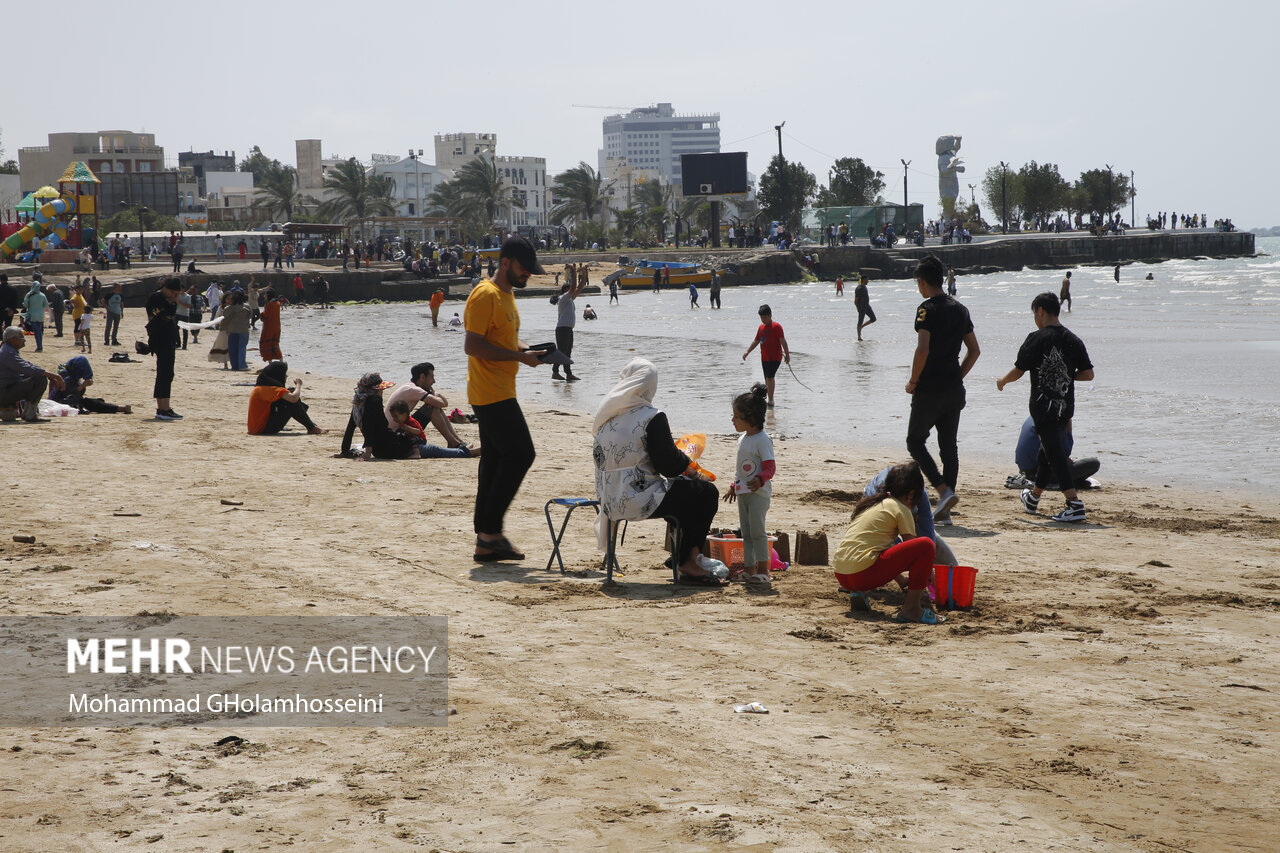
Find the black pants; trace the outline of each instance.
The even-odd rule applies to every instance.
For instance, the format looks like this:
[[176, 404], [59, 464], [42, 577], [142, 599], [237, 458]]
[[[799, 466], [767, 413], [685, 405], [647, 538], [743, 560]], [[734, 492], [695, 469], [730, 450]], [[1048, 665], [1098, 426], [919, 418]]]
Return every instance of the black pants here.
[[[555, 330], [555, 339], [557, 350], [564, 353], [566, 356], [570, 356], [572, 352], [574, 343], [574, 327], [557, 326]], [[573, 375], [572, 365], [564, 365], [566, 375]], [[558, 374], [560, 365], [553, 365], [553, 373]]]
[[536, 455], [530, 432], [517, 400], [513, 397], [496, 403], [472, 407], [478, 419], [479, 437], [483, 450], [479, 463], [474, 514], [474, 527], [476, 534], [502, 534], [504, 517]]
[[[965, 405], [965, 390], [962, 384], [953, 388], [934, 391], [917, 391], [913, 394], [906, 443], [910, 455], [919, 465], [926, 480], [936, 488], [944, 484], [954, 490], [958, 480], [958, 428], [961, 412]], [[941, 474], [925, 444], [932, 429], [936, 429], [940, 457], [943, 465]]]
[[160, 399], [168, 399], [171, 395], [171, 387], [174, 376], [175, 362], [175, 349], [171, 347], [163, 347], [152, 350], [156, 360], [156, 377], [153, 390], [153, 397]]
[[78, 406], [80, 412], [85, 413], [106, 413], [111, 414], [120, 413], [124, 408], [107, 402], [101, 398], [82, 398], [75, 401], [68, 401], [68, 404]]
[[307, 414], [308, 408], [307, 404], [300, 401], [292, 402], [280, 398], [272, 404], [266, 424], [261, 434], [268, 435], [278, 434], [292, 418], [309, 430], [317, 427]]
[[38, 405], [48, 386], [48, 378], [42, 374], [12, 384], [0, 390], [0, 405], [7, 408], [12, 407], [21, 400], [33, 406]]
[[721, 303], [720, 292], [717, 290], [712, 290], [710, 294], [710, 305], [714, 308], [721, 308]]
[[1037, 458], [1037, 469], [1034, 481], [1036, 486], [1042, 489], [1054, 482], [1061, 485], [1063, 490], [1074, 488], [1074, 472], [1065, 445], [1065, 434], [1071, 418], [1059, 418], [1045, 413], [1032, 411], [1032, 419], [1041, 444]]
[[57, 338], [63, 336], [63, 318], [64, 310], [56, 310], [53, 312], [54, 324]]
[[681, 540], [678, 557], [680, 563], [685, 563], [694, 547], [702, 550], [719, 505], [719, 497], [716, 487], [711, 483], [699, 480], [676, 479], [661, 502], [649, 518], [675, 517], [679, 520], [681, 529]]

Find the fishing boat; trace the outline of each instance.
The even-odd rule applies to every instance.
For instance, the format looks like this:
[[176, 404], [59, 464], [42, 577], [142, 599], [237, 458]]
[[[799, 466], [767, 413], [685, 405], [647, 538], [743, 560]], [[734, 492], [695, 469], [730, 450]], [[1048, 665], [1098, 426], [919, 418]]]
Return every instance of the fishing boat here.
[[652, 289], [655, 273], [666, 268], [667, 276], [663, 277], [662, 285], [674, 288], [684, 288], [691, 284], [697, 285], [710, 284], [712, 277], [712, 271], [701, 269], [699, 264], [693, 263], [641, 260], [620, 264], [618, 269], [604, 277], [602, 284], [607, 287], [616, 280], [619, 287], [631, 289]]

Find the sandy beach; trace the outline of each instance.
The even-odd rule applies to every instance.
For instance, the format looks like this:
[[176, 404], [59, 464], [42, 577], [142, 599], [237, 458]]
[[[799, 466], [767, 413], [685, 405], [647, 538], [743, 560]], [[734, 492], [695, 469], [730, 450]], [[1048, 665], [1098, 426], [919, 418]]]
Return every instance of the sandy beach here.
[[[527, 409], [539, 457], [507, 517], [509, 537], [529, 555], [524, 564], [476, 564], [471, 557], [475, 460], [371, 462], [334, 459], [351, 396], [350, 381], [301, 373], [312, 415], [331, 435], [246, 436], [247, 376], [208, 364], [205, 346], [179, 352], [172, 404], [186, 419], [168, 424], [151, 420], [152, 359], [113, 365], [95, 344], [96, 394], [141, 414], [76, 416], [41, 425], [0, 424], [8, 465], [0, 567], [5, 615], [260, 614], [435, 614], [449, 617], [451, 715], [446, 728], [9, 728], [0, 733], [6, 777], [0, 799], [0, 850], [515, 850], [1269, 850], [1280, 813], [1274, 738], [1280, 728], [1280, 502], [1246, 489], [1202, 493], [1117, 482], [1085, 495], [1090, 523], [1072, 528], [1023, 514], [1003, 470], [967, 465], [949, 539], [963, 562], [979, 569], [976, 604], [937, 628], [894, 624], [898, 593], [873, 593], [873, 613], [851, 613], [827, 566], [792, 566], [768, 593], [672, 587], [658, 522], [635, 524], [620, 553], [624, 572], [606, 589], [588, 518], [576, 514], [564, 541], [568, 575], [543, 569], [551, 550], [542, 508], [548, 497], [593, 495], [589, 415], [548, 408]], [[862, 483], [906, 451], [776, 441], [779, 463], [769, 527], [826, 533], [834, 552]], [[715, 434], [701, 463], [719, 473], [733, 468], [734, 437]], [[75, 354], [69, 334], [26, 356], [49, 369]], [[142, 337], [141, 310], [128, 309], [120, 340]], [[734, 714], [733, 704], [761, 701], [768, 715]], [[462, 376], [441, 390], [465, 409]], [[716, 524], [736, 528], [737, 512], [727, 507]], [[233, 733], [247, 743], [214, 745]]]

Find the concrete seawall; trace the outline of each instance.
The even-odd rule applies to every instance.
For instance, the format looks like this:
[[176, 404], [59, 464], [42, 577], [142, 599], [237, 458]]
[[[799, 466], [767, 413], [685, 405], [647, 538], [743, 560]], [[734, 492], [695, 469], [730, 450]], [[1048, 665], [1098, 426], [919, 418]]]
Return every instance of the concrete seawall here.
[[[621, 250], [632, 258], [699, 263], [721, 271], [724, 286], [779, 284], [802, 280], [804, 253], [818, 252], [823, 278], [850, 277], [863, 273], [874, 279], [910, 279], [920, 258], [932, 253], [964, 275], [1037, 268], [1065, 268], [1083, 265], [1154, 263], [1177, 258], [1244, 257], [1255, 255], [1255, 235], [1245, 232], [1185, 231], [1143, 232], [1121, 236], [1061, 235], [1019, 235], [980, 239], [970, 244], [906, 246], [886, 250], [857, 245], [842, 247], [810, 246], [783, 252], [769, 246], [752, 249]], [[445, 287], [450, 299], [465, 297], [471, 284], [463, 275], [421, 280], [397, 268], [386, 267], [344, 272], [337, 266], [321, 270], [309, 269], [301, 271], [311, 300], [310, 283], [318, 272], [330, 282], [330, 301], [426, 301], [437, 286]], [[127, 306], [139, 306], [160, 285], [165, 273], [149, 269], [123, 284]], [[546, 254], [544, 263], [595, 262], [592, 291], [620, 253]], [[272, 286], [292, 298], [292, 272], [256, 272], [258, 287]], [[248, 280], [248, 273], [182, 276], [204, 290], [215, 276], [228, 288], [232, 279]], [[523, 296], [547, 296], [551, 289], [531, 287]]]

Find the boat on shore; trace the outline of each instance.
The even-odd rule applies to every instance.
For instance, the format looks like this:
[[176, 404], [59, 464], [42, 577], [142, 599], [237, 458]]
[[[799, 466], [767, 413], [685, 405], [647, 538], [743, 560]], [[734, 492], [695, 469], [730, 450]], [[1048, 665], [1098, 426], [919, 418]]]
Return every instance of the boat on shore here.
[[[616, 280], [619, 287], [629, 289], [653, 289], [655, 272], [662, 277], [661, 284], [665, 286], [684, 288], [692, 284], [697, 285], [710, 284], [713, 274], [711, 270], [702, 269], [700, 264], [679, 262], [651, 261], [643, 259], [620, 264], [618, 269], [604, 277], [602, 284], [607, 287]], [[661, 274], [665, 268], [666, 275]]]

